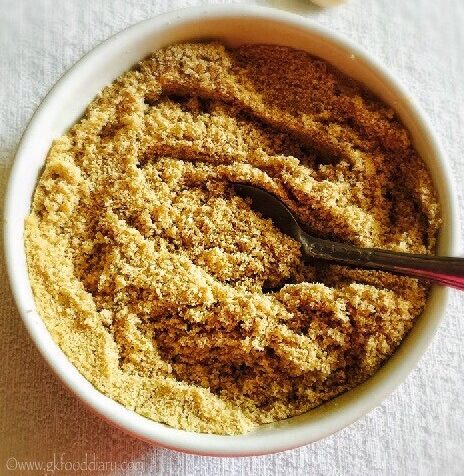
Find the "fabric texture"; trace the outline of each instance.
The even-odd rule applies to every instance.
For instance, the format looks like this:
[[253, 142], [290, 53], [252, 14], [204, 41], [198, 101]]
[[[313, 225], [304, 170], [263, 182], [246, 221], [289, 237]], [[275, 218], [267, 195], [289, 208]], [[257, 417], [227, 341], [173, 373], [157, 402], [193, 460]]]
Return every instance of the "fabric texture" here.
[[[152, 446], [114, 428], [86, 409], [57, 379], [39, 355], [20, 320], [9, 289], [2, 256], [0, 266], [0, 474], [41, 474], [188, 475], [358, 475], [458, 475], [464, 472], [464, 406], [462, 402], [464, 389], [464, 294], [454, 291], [444, 320], [432, 344], [405, 382], [377, 408], [355, 423], [336, 434], [306, 447], [269, 456], [232, 459], [192, 456]], [[322, 9], [305, 0], [265, 0], [255, 3], [289, 10], [303, 15], [346, 35], [363, 46], [400, 79], [425, 110], [449, 158], [457, 186], [460, 212], [464, 212], [464, 61], [464, 1], [458, 0], [353, 0], [333, 9]], [[193, 5], [232, 2], [191, 0], [0, 0], [0, 199], [2, 203], [8, 175], [21, 134], [41, 100], [58, 78], [86, 52], [112, 34], [136, 22], [166, 11]], [[69, 464], [95, 461], [94, 470], [73, 470]], [[18, 463], [36, 462], [34, 471], [21, 470]], [[48, 473], [43, 465], [50, 463]]]

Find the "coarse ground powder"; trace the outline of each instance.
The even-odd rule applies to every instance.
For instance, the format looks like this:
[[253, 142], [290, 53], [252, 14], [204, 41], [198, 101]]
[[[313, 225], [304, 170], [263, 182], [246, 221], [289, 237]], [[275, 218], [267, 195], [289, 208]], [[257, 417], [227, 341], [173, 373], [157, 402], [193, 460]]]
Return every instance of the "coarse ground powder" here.
[[100, 391], [138, 413], [177, 428], [207, 433], [234, 434], [248, 432], [258, 425], [298, 415], [366, 380], [393, 353], [419, 316], [426, 301], [427, 285], [415, 279], [318, 262], [303, 265], [298, 244], [250, 208], [250, 203], [234, 194], [230, 181], [252, 182], [279, 196], [314, 235], [363, 246], [418, 253], [433, 253], [440, 220], [438, 203], [429, 174], [395, 113], [361, 86], [321, 60], [289, 48], [264, 45], [244, 46], [232, 51], [217, 43], [177, 44], [155, 52], [103, 90], [90, 105], [84, 117], [51, 147], [24, 230], [29, 271], [38, 311], [52, 335], [74, 365]]

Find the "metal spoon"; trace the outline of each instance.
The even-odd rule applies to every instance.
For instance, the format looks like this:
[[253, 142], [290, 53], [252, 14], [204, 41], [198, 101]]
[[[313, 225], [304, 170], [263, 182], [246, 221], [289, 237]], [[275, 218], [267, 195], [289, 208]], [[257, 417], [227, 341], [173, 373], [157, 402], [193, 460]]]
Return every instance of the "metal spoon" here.
[[317, 238], [306, 233], [301, 227], [292, 213], [282, 201], [272, 194], [258, 187], [249, 184], [233, 183], [233, 188], [238, 195], [252, 198], [252, 208], [261, 213], [264, 217], [271, 218], [275, 225], [283, 232], [301, 243], [301, 249], [304, 259], [314, 258], [332, 261], [338, 263], [393, 272], [426, 279], [441, 284], [464, 290], [464, 258], [431, 256], [388, 251], [370, 248], [361, 248], [353, 245]]

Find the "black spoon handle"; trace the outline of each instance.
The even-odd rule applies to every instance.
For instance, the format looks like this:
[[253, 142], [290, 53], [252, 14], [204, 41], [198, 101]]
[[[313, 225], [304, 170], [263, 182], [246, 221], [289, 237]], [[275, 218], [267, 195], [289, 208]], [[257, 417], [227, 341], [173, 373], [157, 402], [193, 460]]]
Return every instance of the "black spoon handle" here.
[[441, 284], [464, 290], [464, 258], [412, 254], [369, 248], [361, 248], [353, 245], [335, 242], [312, 237], [302, 231], [300, 237], [302, 252], [305, 258], [315, 258], [362, 267], [394, 272], [410, 276], [427, 279]]

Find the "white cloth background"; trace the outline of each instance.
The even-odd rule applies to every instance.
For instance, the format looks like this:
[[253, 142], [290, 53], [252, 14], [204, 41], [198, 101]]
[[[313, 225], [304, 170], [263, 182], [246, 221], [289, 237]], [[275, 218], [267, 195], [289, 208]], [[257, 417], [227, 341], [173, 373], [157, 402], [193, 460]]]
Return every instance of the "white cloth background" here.
[[[25, 331], [12, 300], [1, 261], [0, 278], [0, 474], [40, 474], [8, 471], [5, 465], [8, 459], [48, 462], [63, 455], [65, 461], [81, 461], [87, 456], [119, 467], [89, 474], [224, 475], [317, 475], [360, 474], [451, 475], [464, 474], [464, 294], [454, 293], [445, 319], [433, 343], [407, 380], [375, 410], [351, 426], [324, 440], [299, 449], [265, 457], [226, 459], [192, 456], [154, 447], [113, 428], [88, 411], [74, 396], [69, 395], [42, 360]], [[461, 213], [464, 206], [464, 0], [351, 0], [343, 6], [327, 10], [317, 8], [306, 0], [268, 0], [259, 3], [297, 12], [347, 35], [365, 47], [401, 79], [427, 112], [449, 156], [458, 186]], [[167, 10], [198, 4], [223, 3], [192, 0], [0, 0], [0, 190], [2, 195], [18, 141], [33, 111], [56, 80], [87, 51], [112, 34], [131, 24]], [[124, 469], [124, 462], [140, 462], [144, 469]]]

